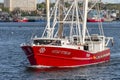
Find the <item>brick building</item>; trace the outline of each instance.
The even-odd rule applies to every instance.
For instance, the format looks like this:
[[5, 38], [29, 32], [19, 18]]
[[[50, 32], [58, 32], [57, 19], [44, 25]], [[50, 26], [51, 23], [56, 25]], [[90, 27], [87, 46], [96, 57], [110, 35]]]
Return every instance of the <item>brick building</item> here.
[[24, 11], [35, 11], [37, 7], [37, 0], [4, 0], [4, 7], [9, 8], [10, 11], [12, 11], [16, 8], [19, 8]]

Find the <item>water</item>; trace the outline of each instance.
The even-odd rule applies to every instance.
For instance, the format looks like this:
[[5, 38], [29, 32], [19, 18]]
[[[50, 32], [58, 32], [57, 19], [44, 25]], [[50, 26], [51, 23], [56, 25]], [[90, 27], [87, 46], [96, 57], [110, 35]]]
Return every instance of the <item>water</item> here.
[[[25, 67], [29, 65], [29, 63], [23, 51], [21, 50], [20, 45], [22, 43], [28, 41], [31, 37], [31, 35], [34, 35], [39, 33], [41, 37], [45, 24], [43, 23], [0, 23], [0, 63], [0, 80], [57, 80], [70, 80], [68, 79], [75, 80], [120, 80], [120, 22], [105, 22], [107, 23], [103, 23], [105, 32], [106, 35], [114, 37], [114, 44], [113, 48], [110, 44], [111, 50], [111, 58], [110, 62], [105, 63], [101, 64], [83, 67], [66, 69], [53, 68], [41, 69], [31, 69], [27, 67]], [[97, 30], [97, 28], [92, 25], [96, 25], [98, 23], [90, 23], [87, 25], [90, 25], [89, 30], [92, 32], [96, 32]]]

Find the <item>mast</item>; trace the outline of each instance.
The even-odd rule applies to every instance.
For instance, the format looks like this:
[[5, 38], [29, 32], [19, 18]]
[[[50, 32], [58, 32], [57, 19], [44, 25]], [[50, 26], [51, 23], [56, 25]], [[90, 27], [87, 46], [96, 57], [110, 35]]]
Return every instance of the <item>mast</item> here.
[[50, 27], [50, 15], [49, 17], [50, 11], [49, 12], [50, 8], [50, 4], [49, 0], [46, 0], [46, 9], [47, 21], [47, 27], [48, 25], [47, 30], [47, 37], [50, 37], [51, 28]]
[[[59, 16], [59, 20], [62, 21], [63, 21], [63, 6], [62, 5], [64, 4], [64, 0], [60, 0], [59, 9], [59, 14], [60, 12]], [[60, 25], [58, 31], [58, 37], [61, 38], [62, 38], [63, 28], [63, 23], [58, 24]]]
[[87, 17], [88, 10], [87, 12], [88, 8], [88, 0], [83, 0], [85, 1], [84, 6], [84, 12], [83, 25], [83, 45], [85, 42], [86, 30]]

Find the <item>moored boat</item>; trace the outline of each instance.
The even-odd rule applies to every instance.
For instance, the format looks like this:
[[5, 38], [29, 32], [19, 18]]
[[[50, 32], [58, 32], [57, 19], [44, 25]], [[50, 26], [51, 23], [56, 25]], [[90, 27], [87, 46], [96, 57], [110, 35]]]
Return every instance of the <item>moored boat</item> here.
[[88, 18], [87, 21], [88, 22], [104, 22], [104, 19], [102, 18], [103, 19], [99, 18], [101, 19], [92, 18]]
[[[103, 13], [97, 10], [90, 10], [88, 14], [87, 21], [88, 22], [104, 22], [104, 18], [102, 14]], [[98, 16], [98, 14], [99, 14], [99, 15]]]
[[28, 19], [24, 17], [25, 18], [17, 19], [16, 18], [15, 22], [28, 22]]

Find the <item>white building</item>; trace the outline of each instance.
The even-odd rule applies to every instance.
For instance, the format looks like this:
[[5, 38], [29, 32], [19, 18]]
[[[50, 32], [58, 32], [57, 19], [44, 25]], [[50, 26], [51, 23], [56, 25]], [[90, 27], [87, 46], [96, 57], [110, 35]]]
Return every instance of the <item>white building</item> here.
[[9, 8], [10, 11], [12, 11], [16, 8], [19, 8], [24, 11], [35, 11], [37, 7], [37, 0], [4, 0], [4, 7]]

